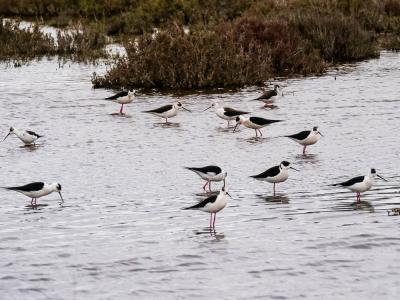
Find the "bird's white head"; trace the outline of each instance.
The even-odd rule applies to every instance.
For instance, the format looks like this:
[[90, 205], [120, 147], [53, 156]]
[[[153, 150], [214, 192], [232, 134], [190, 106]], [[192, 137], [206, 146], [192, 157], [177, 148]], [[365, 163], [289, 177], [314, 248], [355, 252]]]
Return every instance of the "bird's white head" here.
[[128, 97], [130, 100], [133, 96], [134, 97], [136, 90], [134, 89], [130, 89], [132, 90], [128, 90]]
[[319, 131], [317, 126], [314, 126], [312, 131], [313, 131], [314, 134], [317, 135], [323, 136], [321, 132]]
[[211, 109], [212, 108], [217, 109], [221, 106], [219, 102], [213, 102], [210, 106], [203, 110], [203, 112], [209, 110], [207, 109]]
[[371, 168], [370, 172], [370, 176], [368, 176], [372, 179], [375, 179], [377, 177], [385, 181], [387, 181], [386, 179], [381, 176], [382, 175], [377, 174], [376, 169], [372, 168]]
[[236, 120], [236, 124], [234, 128], [233, 132], [235, 132], [238, 126], [242, 124], [244, 123], [242, 122], [244, 122], [246, 118], [244, 116], [240, 115], [241, 116], [237, 116], [235, 120]]
[[57, 192], [58, 192], [62, 201], [63, 202], [64, 202], [63, 198], [61, 194], [62, 187], [61, 184], [60, 184], [57, 182], [53, 182], [50, 186], [52, 190], [52, 191]]
[[179, 102], [175, 102], [173, 105], [174, 108], [180, 110], [178, 109], [183, 109], [189, 112], [191, 111], [189, 110], [182, 105], [182, 103], [178, 101]]
[[280, 169], [285, 170], [292, 169], [298, 171], [298, 170], [290, 166], [290, 162], [286, 161], [282, 161], [280, 164]]
[[280, 86], [276, 84], [275, 86], [274, 84], [274, 90], [278, 93], [279, 93], [280, 87]]
[[10, 126], [9, 132], [3, 140], [3, 141], [11, 134], [15, 132], [15, 128], [11, 127]]
[[232, 197], [227, 191], [225, 185], [224, 185], [220, 191], [220, 194], [224, 195], [228, 195], [231, 199]]

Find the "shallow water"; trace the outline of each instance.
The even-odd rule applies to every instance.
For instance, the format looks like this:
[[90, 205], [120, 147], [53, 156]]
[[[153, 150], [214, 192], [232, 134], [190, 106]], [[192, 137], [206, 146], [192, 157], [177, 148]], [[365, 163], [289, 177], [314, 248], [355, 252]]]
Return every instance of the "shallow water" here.
[[[400, 63], [400, 54], [383, 52], [381, 58], [343, 67], [324, 76], [277, 81], [285, 87], [283, 96], [276, 100], [277, 109], [269, 111], [260, 108], [261, 103], [248, 101], [261, 94], [258, 88], [215, 94], [195, 94], [178, 97], [193, 113], [181, 112], [171, 120], [179, 125], [164, 127], [158, 118], [140, 112], [178, 100], [171, 95], [138, 93], [136, 102], [125, 106], [128, 117], [111, 116], [119, 110], [119, 105], [98, 100], [110, 95], [111, 91], [91, 89], [90, 78], [93, 71], [104, 72], [104, 67], [72, 64], [60, 68], [55, 60], [42, 60], [20, 68], [8, 68], [0, 64], [0, 135], [6, 136], [9, 126], [31, 129], [45, 136], [35, 148], [22, 148], [19, 139], [11, 136], [0, 145], [0, 186], [24, 184], [33, 181], [58, 181], [62, 184], [65, 204], [60, 207], [57, 193], [38, 200], [41, 205], [36, 210], [28, 206], [30, 200], [22, 195], [0, 190], [0, 299], [177, 299], [199, 298], [234, 299], [356, 299], [397, 299], [400, 289], [400, 238], [398, 234], [400, 217], [389, 217], [386, 210], [400, 206], [399, 185]], [[208, 229], [208, 215], [201, 212], [180, 210], [201, 199], [203, 181], [182, 166], [202, 166], [216, 163], [228, 172], [227, 187], [233, 197], [226, 208], [218, 214], [215, 232]], [[230, 106], [252, 111], [254, 115], [285, 120], [263, 130], [265, 139], [253, 140], [254, 131], [242, 127], [238, 133], [225, 130], [226, 123], [210, 111], [200, 112], [214, 100], [223, 100]], [[328, 184], [366, 173], [373, 166], [388, 182], [378, 181], [372, 189], [362, 195], [362, 205], [354, 205], [356, 195]], [[277, 186], [278, 197], [271, 198], [272, 185], [248, 178], [286, 159], [300, 172], [290, 172], [289, 180]], [[302, 157], [300, 145], [279, 136], [310, 128], [317, 124], [325, 136]]]

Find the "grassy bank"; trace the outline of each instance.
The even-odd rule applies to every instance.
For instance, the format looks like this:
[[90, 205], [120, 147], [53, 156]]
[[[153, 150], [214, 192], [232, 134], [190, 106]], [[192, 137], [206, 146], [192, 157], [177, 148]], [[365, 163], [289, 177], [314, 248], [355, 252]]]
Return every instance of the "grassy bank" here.
[[[93, 76], [93, 87], [120, 88], [136, 87], [157, 88], [195, 88], [258, 85], [275, 76], [281, 75], [322, 73], [333, 64], [376, 57], [381, 48], [396, 50], [400, 49], [400, 0], [236, 0], [102, 0], [0, 0], [0, 15], [36, 19], [61, 26], [70, 25], [78, 21], [90, 29], [89, 36], [72, 48], [70, 40], [57, 49], [58, 53], [73, 55], [77, 53], [94, 53], [103, 45], [104, 33], [117, 37], [127, 49], [127, 57], [116, 59], [105, 76]], [[188, 27], [189, 33], [184, 32], [183, 27]], [[155, 35], [154, 28], [158, 29]]]
[[59, 31], [56, 39], [50, 36], [41, 32], [38, 25], [33, 25], [33, 27], [24, 29], [19, 28], [18, 23], [8, 22], [0, 22], [0, 55], [0, 61], [13, 61], [15, 65], [19, 65], [32, 59], [37, 57], [48, 56], [53, 56], [57, 55], [61, 58], [67, 58], [76, 61], [92, 62], [102, 57], [107, 57], [104, 50], [105, 42], [105, 36], [100, 34], [95, 30], [88, 28], [81, 29], [77, 27]]

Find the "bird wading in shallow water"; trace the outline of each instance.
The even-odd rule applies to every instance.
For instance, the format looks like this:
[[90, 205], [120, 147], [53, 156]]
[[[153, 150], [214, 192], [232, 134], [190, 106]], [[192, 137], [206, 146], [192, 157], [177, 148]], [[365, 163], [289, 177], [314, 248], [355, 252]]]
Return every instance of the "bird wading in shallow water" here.
[[[232, 198], [229, 193], [225, 190], [224, 186], [220, 191], [218, 195], [213, 195], [209, 197], [197, 204], [190, 207], [184, 208], [186, 210], [192, 209], [193, 210], [199, 210], [205, 212], [210, 213], [210, 228], [215, 228], [216, 214], [220, 211], [226, 206], [227, 202], [227, 198], [228, 196]], [[214, 214], [214, 219], [213, 217]]]
[[279, 166], [275, 166], [269, 169], [264, 172], [257, 175], [249, 176], [251, 177], [259, 180], [266, 181], [270, 183], [273, 183], [273, 196], [275, 197], [276, 192], [275, 187], [276, 183], [278, 183], [283, 182], [287, 180], [289, 176], [288, 170], [291, 169], [298, 171], [298, 170], [290, 166], [290, 163], [286, 161], [282, 161]]
[[267, 107], [271, 105], [271, 98], [272, 98], [278, 95], [280, 90], [280, 86], [278, 85], [274, 85], [274, 89], [265, 91], [262, 95], [252, 101], [261, 101], [264, 103], [264, 107]]
[[105, 98], [105, 100], [109, 100], [114, 102], [117, 103], [121, 104], [121, 108], [120, 109], [119, 114], [123, 115], [124, 114], [123, 111], [124, 104], [126, 104], [130, 103], [134, 100], [135, 92], [137, 91], [133, 90], [128, 90], [130, 91], [122, 91], [112, 96]]
[[361, 193], [369, 190], [373, 186], [375, 177], [377, 177], [385, 181], [387, 181], [386, 179], [381, 176], [377, 174], [376, 170], [372, 167], [369, 174], [365, 176], [361, 176], [355, 177], [351, 179], [340, 183], [332, 184], [332, 186], [341, 186], [350, 190], [353, 192], [356, 192], [357, 202], [361, 202]]
[[321, 133], [318, 129], [318, 127], [313, 127], [313, 130], [309, 131], [302, 131], [296, 134], [284, 136], [289, 138], [303, 146], [303, 154], [305, 154], [306, 148], [307, 146], [315, 144], [323, 135]]
[[253, 129], [254, 129], [256, 133], [256, 137], [258, 137], [258, 131], [260, 134], [261, 137], [262, 135], [260, 129], [266, 126], [275, 123], [283, 121], [281, 120], [272, 120], [266, 119], [259, 117], [251, 117], [247, 118], [243, 116], [238, 116], [236, 119], [236, 124], [233, 131], [234, 133], [239, 125], [243, 125], [248, 128]]
[[165, 119], [165, 123], [168, 124], [168, 119], [177, 115], [179, 109], [183, 109], [189, 112], [191, 111], [187, 109], [181, 104], [183, 103], [179, 102], [175, 102], [175, 103], [163, 106], [152, 110], [146, 111], [143, 112], [148, 113], [149, 113], [154, 115]]
[[227, 176], [227, 172], [222, 170], [220, 167], [216, 166], [207, 166], [205, 167], [198, 168], [194, 167], [185, 167], [185, 168], [194, 172], [198, 175], [204, 180], [207, 182], [203, 185], [203, 190], [206, 190], [207, 184], [209, 188], [210, 193], [211, 191], [211, 181], [216, 181], [214, 182], [223, 181], [224, 183], [224, 187], [225, 185], [225, 179]]
[[20, 130], [13, 127], [10, 127], [9, 133], [6, 136], [3, 140], [4, 142], [8, 136], [12, 134], [14, 134], [27, 146], [31, 145], [35, 145], [35, 141], [43, 136], [40, 135], [35, 133], [35, 132], [27, 130]]
[[58, 192], [60, 196], [61, 200], [61, 204], [62, 203], [64, 202], [63, 198], [61, 194], [61, 190], [62, 188], [60, 184], [56, 182], [50, 184], [42, 182], [34, 182], [22, 186], [6, 187], [2, 187], [8, 190], [16, 191], [23, 194], [28, 197], [31, 198], [31, 204], [32, 206], [36, 206], [36, 199], [50, 194], [53, 192]]
[[221, 106], [218, 102], [214, 102], [213, 104], [204, 110], [205, 111], [211, 108], [214, 108], [216, 115], [222, 119], [227, 120], [228, 122], [228, 129], [230, 126], [230, 121], [236, 119], [236, 117], [244, 114], [248, 114], [249, 112], [237, 110], [236, 109], [224, 106]]

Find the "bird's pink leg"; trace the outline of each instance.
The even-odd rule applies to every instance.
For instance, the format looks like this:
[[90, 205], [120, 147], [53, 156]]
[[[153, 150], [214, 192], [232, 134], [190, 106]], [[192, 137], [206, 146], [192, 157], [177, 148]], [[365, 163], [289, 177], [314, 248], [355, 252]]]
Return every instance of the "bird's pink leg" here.
[[306, 144], [303, 148], [303, 154], [305, 154], [306, 150], [306, 146], [307, 148]]
[[257, 138], [258, 136], [258, 134], [256, 129], [255, 128], [256, 136]]
[[275, 186], [275, 182], [273, 185], [273, 196], [274, 198], [276, 193]]
[[263, 136], [261, 130], [259, 128], [258, 130], [260, 134], [260, 136]]
[[206, 190], [206, 187], [208, 183], [208, 182], [207, 180], [203, 187], [203, 190]]
[[214, 215], [213, 226], [211, 227], [215, 228], [216, 214], [215, 212]]
[[230, 126], [230, 120], [228, 120], [228, 129]]
[[124, 104], [121, 104], [120, 112], [118, 113], [123, 114], [123, 108]]
[[209, 192], [211, 192], [211, 181], [208, 182], [209, 186]]
[[357, 192], [357, 201], [360, 202], [361, 201], [361, 197], [360, 192]]
[[33, 205], [34, 201], [34, 198], [32, 198], [31, 201], [31, 205], [34, 206], [34, 203]]
[[213, 215], [211, 212], [210, 217], [210, 230], [212, 227], [212, 219]]

